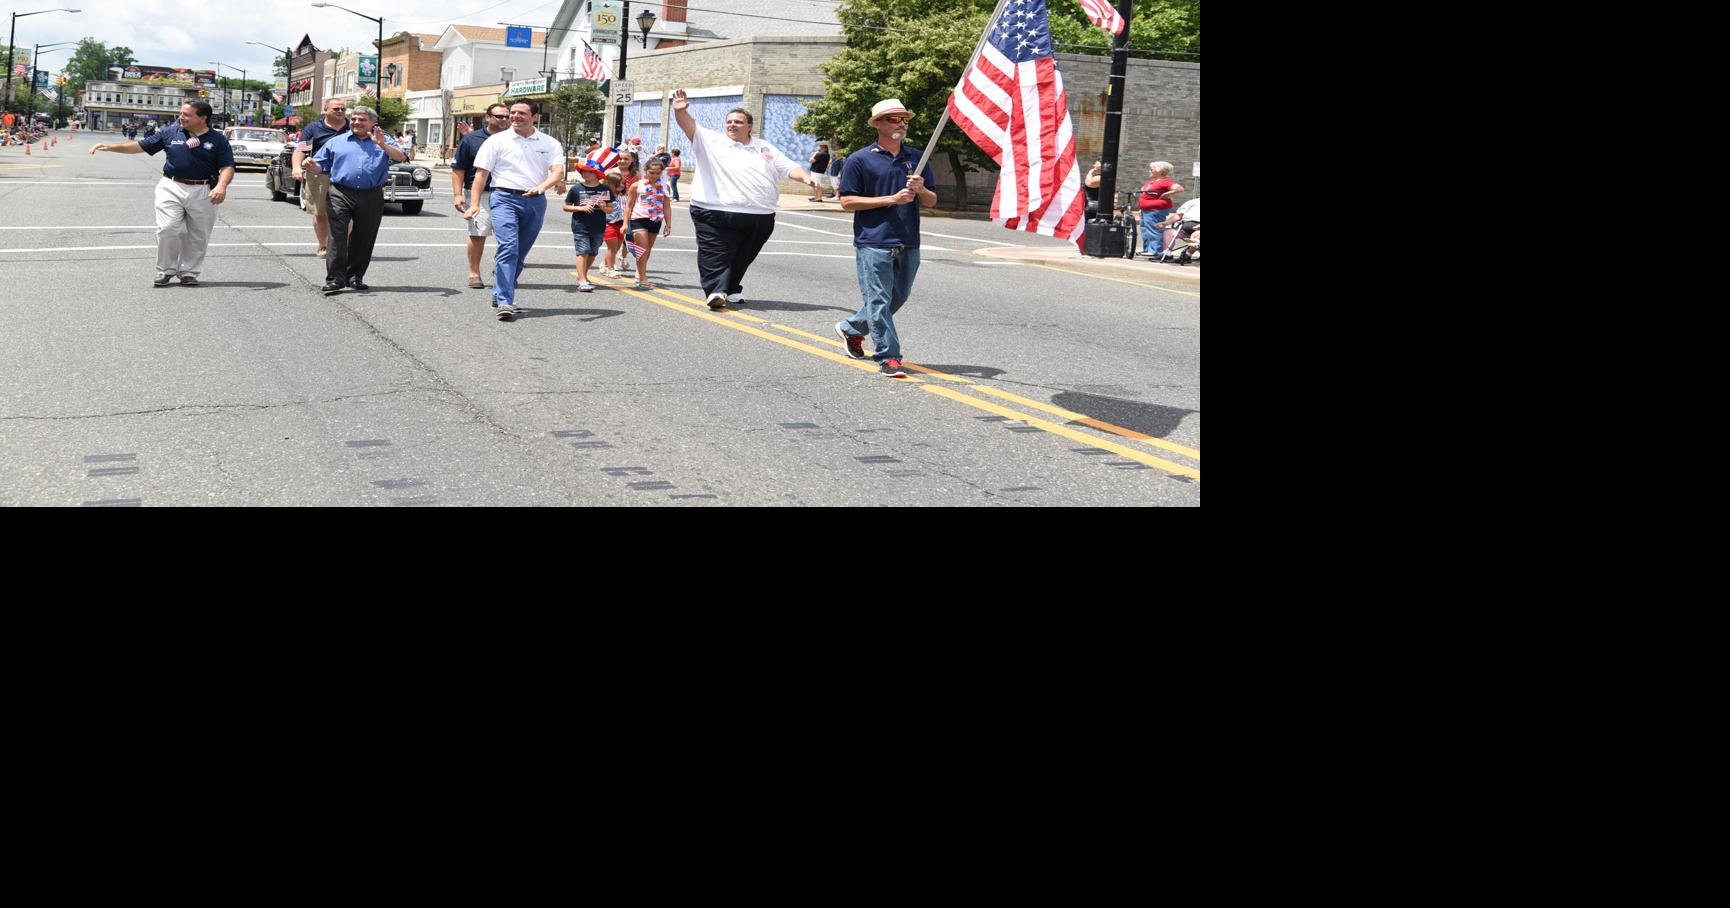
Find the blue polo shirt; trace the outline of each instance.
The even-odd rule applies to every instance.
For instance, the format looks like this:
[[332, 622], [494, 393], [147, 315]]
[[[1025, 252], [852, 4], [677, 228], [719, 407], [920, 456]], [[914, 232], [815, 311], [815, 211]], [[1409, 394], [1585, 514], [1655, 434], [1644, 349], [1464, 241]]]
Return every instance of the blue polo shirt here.
[[214, 129], [209, 129], [197, 138], [198, 145], [188, 145], [190, 135], [177, 123], [158, 130], [153, 135], [139, 139], [138, 144], [144, 152], [153, 156], [160, 152], [166, 152], [163, 176], [186, 180], [208, 181], [216, 177], [222, 169], [234, 167], [232, 149], [225, 135]]
[[453, 170], [461, 170], [465, 173], [463, 186], [465, 194], [471, 191], [475, 176], [475, 161], [481, 146], [491, 134], [482, 129], [471, 131], [460, 141], [451, 166]]
[[317, 152], [332, 138], [352, 131], [346, 124], [340, 128], [334, 128], [327, 125], [321, 117], [303, 129], [300, 134], [299, 145], [304, 146], [298, 150], [309, 154]]
[[[367, 190], [381, 188], [388, 182], [390, 165], [394, 163], [381, 147], [369, 139], [357, 137], [351, 129], [346, 135], [330, 139], [313, 158], [323, 170], [329, 174], [333, 185], [355, 189]], [[387, 138], [385, 142], [394, 148], [399, 147]]]
[[[842, 196], [876, 197], [893, 195], [905, 188], [919, 161], [921, 150], [904, 145], [899, 154], [892, 155], [878, 144], [873, 144], [845, 158], [838, 193]], [[916, 248], [920, 246], [920, 204], [917, 200], [912, 203], [854, 212], [855, 246], [883, 248], [903, 247]], [[928, 164], [923, 173], [927, 190], [935, 185], [931, 169]]]

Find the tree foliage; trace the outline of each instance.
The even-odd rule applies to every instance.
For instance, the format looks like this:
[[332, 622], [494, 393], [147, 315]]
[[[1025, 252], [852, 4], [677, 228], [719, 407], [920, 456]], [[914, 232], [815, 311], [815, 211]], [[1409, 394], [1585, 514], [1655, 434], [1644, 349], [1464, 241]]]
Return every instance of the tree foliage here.
[[89, 81], [104, 81], [111, 78], [109, 71], [111, 67], [123, 67], [137, 62], [133, 52], [130, 48], [122, 46], [109, 47], [104, 43], [90, 38], [80, 42], [67, 63], [65, 72], [69, 80], [67, 90], [71, 92], [82, 91]]
[[583, 81], [573, 85], [566, 85], [557, 89], [552, 98], [543, 102], [543, 127], [574, 156], [573, 146], [583, 147], [590, 136], [600, 135], [605, 113], [605, 99], [594, 82]]
[[366, 99], [365, 106], [372, 106], [377, 109], [379, 125], [385, 132], [394, 132], [408, 120], [411, 110], [406, 100], [391, 97]]

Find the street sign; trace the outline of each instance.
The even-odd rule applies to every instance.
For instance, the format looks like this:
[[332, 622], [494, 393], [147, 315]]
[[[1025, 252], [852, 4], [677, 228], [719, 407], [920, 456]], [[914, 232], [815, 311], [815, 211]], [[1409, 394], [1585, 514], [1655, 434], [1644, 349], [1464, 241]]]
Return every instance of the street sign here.
[[35, 84], [40, 87], [45, 88], [50, 84], [50, 79], [51, 75], [50, 72], [38, 70], [35, 75]]
[[378, 77], [379, 57], [362, 55], [358, 61], [358, 84], [363, 85], [371, 84], [378, 85]]
[[616, 0], [596, 0], [592, 5], [591, 34], [588, 40], [591, 45], [599, 46], [604, 45], [619, 46], [623, 19], [621, 3]]
[[532, 29], [528, 27], [513, 27], [507, 27], [507, 46], [511, 47], [526, 48], [532, 47]]
[[612, 102], [615, 106], [626, 105], [634, 103], [634, 84], [628, 81], [614, 80], [612, 84]]

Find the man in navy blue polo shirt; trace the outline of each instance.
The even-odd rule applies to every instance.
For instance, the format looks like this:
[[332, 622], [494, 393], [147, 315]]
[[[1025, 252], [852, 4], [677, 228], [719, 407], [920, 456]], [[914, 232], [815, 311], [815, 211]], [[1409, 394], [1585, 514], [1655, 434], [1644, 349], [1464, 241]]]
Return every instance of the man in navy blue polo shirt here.
[[364, 293], [370, 289], [364, 282], [382, 219], [384, 200], [382, 189], [388, 181], [390, 164], [406, 160], [407, 154], [390, 140], [378, 125], [376, 113], [370, 108], [358, 107], [349, 112], [348, 122], [352, 131], [325, 143], [313, 158], [314, 163], [330, 176], [327, 250], [327, 279], [322, 291], [329, 296], [349, 287]]
[[864, 304], [854, 316], [835, 325], [851, 357], [864, 359], [863, 335], [871, 335], [874, 355], [884, 376], [904, 378], [900, 342], [892, 316], [907, 302], [920, 262], [920, 208], [935, 206], [938, 196], [927, 187], [932, 180], [930, 167], [915, 175], [920, 152], [902, 145], [912, 114], [896, 99], [887, 99], [875, 105], [868, 123], [878, 132], [879, 141], [846, 158], [838, 190], [842, 210], [855, 212], [856, 269]]
[[126, 154], [167, 152], [162, 179], [155, 190], [155, 214], [158, 255], [156, 287], [166, 287], [177, 278], [183, 286], [197, 286], [216, 214], [215, 207], [223, 202], [235, 171], [232, 150], [226, 136], [207, 125], [213, 109], [208, 102], [196, 101], [182, 105], [177, 125], [164, 128], [141, 140], [119, 144], [97, 144], [89, 152], [109, 151]]

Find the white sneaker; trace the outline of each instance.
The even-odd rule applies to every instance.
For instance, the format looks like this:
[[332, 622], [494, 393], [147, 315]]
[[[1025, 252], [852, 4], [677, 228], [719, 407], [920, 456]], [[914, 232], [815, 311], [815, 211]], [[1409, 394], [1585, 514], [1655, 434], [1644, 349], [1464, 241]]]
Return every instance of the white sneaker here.
[[741, 293], [736, 293], [725, 296], [728, 303], [736, 305], [743, 302], [743, 297]]

